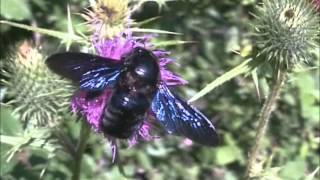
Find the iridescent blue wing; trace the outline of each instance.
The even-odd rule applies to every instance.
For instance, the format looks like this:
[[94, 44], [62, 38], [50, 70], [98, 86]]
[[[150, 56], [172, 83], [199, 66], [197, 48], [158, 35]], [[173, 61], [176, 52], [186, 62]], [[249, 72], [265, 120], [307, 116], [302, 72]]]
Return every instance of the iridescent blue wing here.
[[159, 87], [158, 91], [153, 100], [152, 105], [152, 110], [155, 114], [157, 118], [169, 133], [172, 133], [176, 135], [184, 136], [200, 144], [212, 146], [218, 144], [218, 136], [214, 126], [212, 122], [206, 118], [203, 114], [183, 100], [178, 96], [171, 92], [163, 82]]
[[55, 54], [49, 57], [46, 61], [46, 63], [50, 69], [54, 72], [79, 84], [81, 90], [87, 90], [96, 91], [114, 87], [118, 77], [119, 77], [120, 71], [123, 65], [122, 62], [90, 54], [82, 53], [77, 53], [69, 52], [67, 53], [61, 53]]

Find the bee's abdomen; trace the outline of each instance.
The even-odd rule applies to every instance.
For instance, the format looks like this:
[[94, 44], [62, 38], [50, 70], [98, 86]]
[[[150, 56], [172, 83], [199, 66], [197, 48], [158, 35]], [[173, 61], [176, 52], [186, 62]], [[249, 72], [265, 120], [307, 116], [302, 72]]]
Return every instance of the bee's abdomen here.
[[113, 94], [105, 110], [105, 114], [102, 122], [103, 128], [104, 133], [111, 136], [119, 138], [129, 138], [133, 133], [140, 125], [143, 119], [146, 112], [150, 105], [150, 103], [147, 98], [141, 95], [131, 95], [130, 93], [120, 89], [117, 89]]

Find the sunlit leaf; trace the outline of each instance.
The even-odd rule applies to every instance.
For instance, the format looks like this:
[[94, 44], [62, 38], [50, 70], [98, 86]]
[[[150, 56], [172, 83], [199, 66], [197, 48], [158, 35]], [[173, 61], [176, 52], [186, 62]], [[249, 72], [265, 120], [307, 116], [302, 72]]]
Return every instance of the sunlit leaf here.
[[251, 73], [252, 78], [255, 86], [257, 95], [260, 101], [260, 98], [261, 100], [259, 85], [258, 77], [257, 73], [257, 69], [254, 69]]
[[260, 65], [260, 62], [256, 60], [248, 59], [239, 65], [230, 70], [223, 74], [212, 82], [207, 85], [190, 99], [188, 102], [192, 102], [202, 97], [207, 94], [213, 90], [217, 87], [228, 81], [233, 78], [241, 74], [248, 73], [252, 71], [254, 69], [259, 65]]
[[320, 167], [317, 167], [314, 171], [307, 176], [305, 180], [311, 180], [315, 179], [316, 174], [319, 172]]

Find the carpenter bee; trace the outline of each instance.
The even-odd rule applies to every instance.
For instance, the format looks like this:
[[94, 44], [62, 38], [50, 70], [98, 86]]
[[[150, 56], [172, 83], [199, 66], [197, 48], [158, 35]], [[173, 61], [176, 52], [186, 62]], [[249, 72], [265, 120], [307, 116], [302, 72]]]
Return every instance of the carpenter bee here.
[[79, 84], [80, 89], [87, 92], [93, 96], [106, 89], [112, 89], [112, 95], [108, 100], [107, 105], [104, 110], [104, 114], [102, 118], [103, 133], [114, 137], [123, 139], [128, 138], [133, 135], [133, 133], [139, 129], [149, 110], [150, 109], [162, 126], [166, 129], [168, 133], [186, 137], [201, 144], [210, 146], [218, 144], [218, 136], [213, 124], [200, 112], [174, 93], [170, 91], [165, 82], [161, 81], [160, 69], [157, 57], [150, 51], [141, 47], [137, 47], [119, 60], [112, 59], [85, 53], [75, 53], [71, 52], [55, 54], [49, 57], [46, 61], [47, 66], [54, 72]]

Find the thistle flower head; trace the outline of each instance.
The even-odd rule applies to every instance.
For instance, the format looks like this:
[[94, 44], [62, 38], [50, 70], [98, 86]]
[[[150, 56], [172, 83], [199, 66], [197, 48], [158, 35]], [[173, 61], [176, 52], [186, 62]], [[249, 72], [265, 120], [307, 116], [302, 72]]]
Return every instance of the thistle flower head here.
[[315, 40], [317, 36], [319, 28], [318, 23], [318, 18], [314, 6], [305, 0], [263, 0], [263, 7], [258, 7], [256, 13], [256, 20], [254, 26], [256, 30], [256, 34], [258, 37], [258, 44], [261, 49], [260, 54], [265, 54], [268, 60], [274, 61], [277, 67], [288, 69], [301, 62], [307, 61], [310, 57], [310, 49], [316, 46]]
[[96, 36], [97, 39], [111, 39], [116, 36], [117, 36], [123, 32], [127, 25], [130, 21], [129, 16], [128, 0], [115, 1], [113, 0], [91, 0], [91, 10], [88, 9], [83, 16], [89, 25], [89, 29], [93, 32], [93, 36]]
[[50, 72], [45, 64], [43, 55], [35, 48], [33, 48], [29, 42], [25, 41], [18, 47], [17, 53], [5, 62], [2, 74], [8, 79], [3, 81], [7, 89], [8, 95], [11, 99], [7, 104], [12, 104], [15, 109], [15, 112], [19, 114], [26, 128], [31, 128], [41, 126], [54, 126], [62, 119], [61, 112], [69, 107], [68, 102], [72, 93], [71, 86], [65, 81], [60, 80], [58, 76]]

